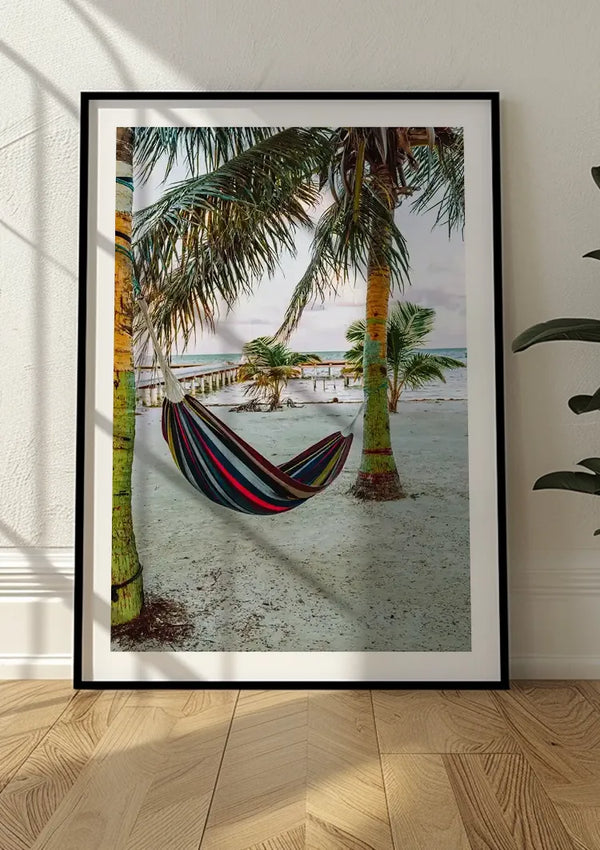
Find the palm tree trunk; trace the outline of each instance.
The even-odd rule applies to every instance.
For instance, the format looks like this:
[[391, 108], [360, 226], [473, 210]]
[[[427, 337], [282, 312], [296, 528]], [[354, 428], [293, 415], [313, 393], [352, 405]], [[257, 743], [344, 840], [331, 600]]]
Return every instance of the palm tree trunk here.
[[143, 603], [143, 586], [141, 570], [134, 535], [131, 500], [131, 486], [135, 425], [135, 385], [133, 365], [133, 339], [132, 334], [133, 312], [133, 270], [130, 252], [131, 246], [133, 189], [132, 185], [133, 133], [132, 128], [118, 128], [117, 132], [115, 242], [115, 296], [113, 453], [112, 562], [111, 624], [115, 625], [130, 621], [140, 614]]
[[280, 404], [281, 395], [283, 390], [283, 388], [279, 381], [276, 381], [273, 386], [271, 395], [270, 406], [270, 411], [277, 410]]
[[389, 413], [397, 413], [397, 408], [402, 390], [402, 384], [399, 380], [397, 374], [394, 374], [390, 388], [389, 399]]
[[363, 370], [365, 405], [363, 424], [363, 444], [361, 466], [352, 492], [356, 497], [366, 500], [396, 500], [404, 497], [391, 446], [388, 399], [387, 356], [387, 322], [390, 287], [390, 270], [382, 260], [376, 258], [374, 250], [370, 257], [367, 280], [366, 315], [366, 329], [364, 345]]

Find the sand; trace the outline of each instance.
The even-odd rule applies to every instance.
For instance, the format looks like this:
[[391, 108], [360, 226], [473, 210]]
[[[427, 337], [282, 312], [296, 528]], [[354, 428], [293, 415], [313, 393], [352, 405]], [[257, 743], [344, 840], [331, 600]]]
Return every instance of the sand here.
[[[407, 498], [398, 502], [360, 503], [349, 494], [360, 460], [361, 436], [358, 432], [344, 472], [327, 491], [285, 515], [253, 518], [218, 507], [197, 493], [176, 470], [160, 431], [160, 409], [144, 409], [136, 419], [136, 445], [133, 478], [135, 531], [147, 592], [185, 604], [193, 625], [190, 636], [177, 646], [148, 640], [136, 648], [149, 650], [228, 651], [470, 651], [470, 638], [467, 431], [466, 401], [401, 401], [398, 413], [390, 418], [394, 452]], [[269, 413], [236, 413], [218, 406], [217, 413], [262, 452], [279, 464], [331, 431], [345, 426], [354, 416], [358, 405], [327, 403]]]

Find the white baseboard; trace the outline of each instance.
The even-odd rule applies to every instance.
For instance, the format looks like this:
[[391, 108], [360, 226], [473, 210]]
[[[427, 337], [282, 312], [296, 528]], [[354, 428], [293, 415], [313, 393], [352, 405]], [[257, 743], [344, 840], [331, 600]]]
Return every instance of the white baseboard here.
[[[511, 659], [510, 672], [511, 679], [559, 680], [572, 679], [581, 679], [600, 680], [600, 657], [585, 656], [573, 657], [560, 657], [556, 656], [538, 657], [518, 657]], [[0, 655], [0, 680], [25, 679], [58, 679], [73, 680], [72, 660], [70, 656], [50, 656], [46, 655], [30, 656], [16, 656]]]
[[72, 680], [73, 676], [72, 658], [70, 654], [66, 655], [50, 655], [46, 654], [30, 655], [0, 655], [0, 680], [17, 679], [61, 679]]
[[538, 656], [519, 656], [511, 658], [510, 667], [510, 673], [511, 679], [544, 679], [548, 680], [557, 679], [587, 679], [600, 680], [600, 656], [564, 656], [554, 655]]
[[72, 548], [59, 548], [25, 547], [21, 549], [7, 548], [0, 548], [0, 597], [31, 596], [39, 597], [51, 595], [72, 596], [74, 572], [74, 553]]
[[0, 548], [0, 679], [30, 678], [35, 679], [57, 678], [72, 679], [72, 644], [74, 556], [72, 548], [19, 548]]
[[[510, 671], [512, 678], [554, 679], [567, 678], [600, 679], [600, 571], [595, 564], [596, 552], [573, 552], [533, 553], [528, 560], [528, 569], [520, 569], [518, 579], [511, 581], [510, 612], [512, 657]], [[33, 548], [0, 548], [0, 679], [29, 678], [72, 678], [73, 585], [74, 557], [72, 548]]]

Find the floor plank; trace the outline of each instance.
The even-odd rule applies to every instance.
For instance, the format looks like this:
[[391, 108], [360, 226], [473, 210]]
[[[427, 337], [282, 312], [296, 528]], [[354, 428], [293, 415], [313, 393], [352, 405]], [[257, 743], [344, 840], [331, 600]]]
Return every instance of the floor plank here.
[[27, 850], [35, 840], [83, 769], [101, 738], [127, 700], [129, 694], [125, 691], [84, 691], [76, 693], [61, 716], [0, 794], [0, 850]]
[[[469, 840], [471, 850], [524, 850], [523, 846], [518, 844], [505, 821], [500, 803], [486, 780], [480, 756], [453, 753], [442, 756]], [[527, 848], [527, 850], [539, 850], [539, 848]]]
[[560, 794], [557, 799], [553, 800], [553, 805], [570, 836], [575, 850], [595, 850], [600, 847], [600, 812], [598, 804], [594, 805], [568, 804], [560, 801]]
[[0, 682], [0, 791], [7, 785], [20, 767], [58, 719], [76, 694], [70, 682], [63, 680], [20, 680]]
[[[595, 772], [593, 766], [600, 751], [600, 715], [580, 693], [576, 685], [572, 683], [524, 683], [517, 683], [508, 691], [494, 693], [494, 698], [536, 773], [547, 788], [571, 783], [578, 783], [582, 778], [591, 777]], [[588, 766], [592, 767], [592, 773], [588, 774]], [[583, 759], [580, 764], [580, 753]]]
[[543, 850], [571, 850], [572, 843], [566, 830], [549, 798], [523, 755], [491, 754], [484, 756], [469, 756], [480, 760], [486, 779], [499, 802], [506, 822], [519, 847]]
[[238, 693], [234, 691], [195, 691], [188, 694], [167, 741], [160, 747], [165, 753], [144, 801], [126, 845], [126, 850], [144, 850], [174, 846], [182, 850], [197, 850], [203, 833]]
[[159, 706], [124, 705], [112, 723], [87, 764], [34, 844], [31, 850], [140, 850], [162, 850], [169, 845], [181, 850], [197, 850], [199, 845], [223, 751], [237, 693], [232, 691], [194, 692], [174, 692], [162, 698]]
[[574, 841], [576, 847], [594, 850], [600, 846], [600, 753], [596, 750], [586, 752], [569, 750], [559, 746], [554, 746], [551, 753], [540, 751], [533, 752], [527, 745], [525, 749], [528, 760], [552, 802], [555, 809]]
[[372, 850], [389, 850], [393, 847], [370, 693], [366, 691], [336, 691], [332, 692], [312, 692], [309, 697], [307, 814], [307, 847], [316, 850], [327, 850], [331, 848], [368, 848]]
[[306, 807], [308, 694], [304, 691], [250, 691], [240, 695], [200, 850], [260, 850], [279, 850], [298, 843], [305, 825]]
[[518, 745], [509, 731], [506, 721], [494, 703], [489, 692], [481, 691], [373, 691], [373, 700], [381, 753], [404, 753], [499, 752], [518, 752]]
[[579, 847], [600, 847], [600, 714], [582, 694], [575, 682], [519, 682], [508, 692], [496, 693], [494, 697], [510, 724], [524, 754], [570, 834]]
[[576, 683], [576, 686], [579, 691], [600, 714], [600, 681], [588, 680], [586, 681], [580, 681]]
[[194, 691], [74, 692], [68, 682], [0, 683], [0, 847], [12, 850], [176, 850], [323, 850], [492, 850], [593, 850], [600, 847], [600, 682], [518, 682], [509, 692], [301, 691]]
[[574, 750], [600, 749], [600, 715], [586, 698], [582, 696], [577, 685], [571, 682], [519, 682], [514, 684], [510, 691], [498, 692], [494, 694], [494, 699], [509, 712], [511, 721], [517, 726], [521, 734], [545, 747], [559, 745]]
[[383, 754], [382, 759], [391, 826], [395, 847], [403, 850], [471, 850], [458, 807], [441, 755], [435, 754]]
[[266, 841], [252, 846], [249, 850], [305, 850], [306, 846], [306, 833], [304, 825], [285, 832]]

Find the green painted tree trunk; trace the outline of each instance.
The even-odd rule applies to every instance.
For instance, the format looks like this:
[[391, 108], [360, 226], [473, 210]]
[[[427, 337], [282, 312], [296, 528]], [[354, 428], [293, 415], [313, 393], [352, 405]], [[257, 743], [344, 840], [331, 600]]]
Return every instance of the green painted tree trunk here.
[[366, 322], [363, 363], [363, 376], [365, 400], [363, 423], [363, 446], [361, 463], [356, 481], [352, 491], [356, 497], [366, 500], [396, 500], [405, 497], [400, 481], [393, 454], [391, 444], [388, 397], [387, 356], [387, 322], [390, 291], [390, 271], [377, 251], [371, 250], [367, 279]]
[[133, 193], [132, 172], [134, 134], [132, 128], [117, 128], [115, 235], [115, 281], [113, 453], [112, 563], [111, 624], [116, 625], [130, 621], [140, 614], [143, 603], [143, 583], [133, 527], [131, 496], [131, 485], [135, 428], [135, 384], [133, 362], [133, 270], [130, 253], [131, 245]]

